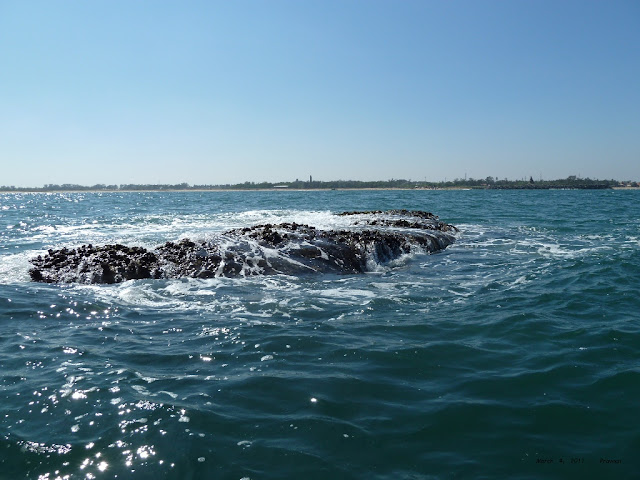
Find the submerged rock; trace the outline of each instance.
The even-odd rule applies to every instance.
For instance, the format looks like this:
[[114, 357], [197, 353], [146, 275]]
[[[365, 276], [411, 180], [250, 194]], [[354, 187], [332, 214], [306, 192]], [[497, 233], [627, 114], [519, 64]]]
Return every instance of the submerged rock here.
[[404, 254], [416, 251], [435, 252], [444, 249], [454, 241], [455, 227], [442, 222], [431, 213], [419, 211], [392, 210], [368, 212], [347, 212], [340, 214], [354, 219], [346, 228], [335, 230], [322, 230], [312, 226], [293, 223], [267, 224], [231, 230], [222, 234], [214, 241], [195, 241], [184, 239], [178, 242], [168, 242], [151, 250], [140, 247], [129, 247], [119, 244], [99, 246], [86, 245], [73, 249], [52, 250], [29, 261], [34, 265], [29, 271], [32, 281], [54, 283], [117, 283], [132, 279], [193, 277], [202, 278], [261, 275], [282, 273], [293, 275], [312, 272], [359, 273], [366, 272], [371, 264], [384, 264]]

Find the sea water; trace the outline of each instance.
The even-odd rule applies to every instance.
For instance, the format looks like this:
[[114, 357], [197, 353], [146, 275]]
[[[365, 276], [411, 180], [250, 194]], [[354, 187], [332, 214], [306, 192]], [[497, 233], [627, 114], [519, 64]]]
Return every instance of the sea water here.
[[[638, 478], [640, 469], [640, 191], [318, 191], [0, 194], [0, 479], [239, 479]], [[170, 240], [211, 238], [229, 229], [267, 223], [298, 222], [326, 229], [341, 227], [339, 211], [401, 209], [429, 210], [460, 229], [455, 244], [436, 254], [411, 254], [362, 274], [127, 281], [116, 285], [35, 284], [29, 280], [29, 259], [52, 248], [119, 243], [150, 248]]]

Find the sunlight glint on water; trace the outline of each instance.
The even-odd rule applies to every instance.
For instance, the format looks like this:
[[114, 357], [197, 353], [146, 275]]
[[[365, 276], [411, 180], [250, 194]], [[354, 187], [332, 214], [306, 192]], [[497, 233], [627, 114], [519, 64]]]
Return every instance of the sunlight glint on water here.
[[[0, 478], [298, 478], [582, 478], [591, 474], [604, 478], [633, 478], [640, 440], [633, 420], [640, 417], [636, 400], [640, 395], [640, 329], [638, 324], [640, 271], [640, 212], [637, 192], [597, 191], [494, 192], [490, 191], [337, 191], [329, 192], [222, 192], [0, 195]], [[294, 222], [341, 229], [340, 211], [394, 208], [429, 210], [461, 229], [456, 243], [437, 255], [412, 254], [364, 275], [323, 275], [131, 281], [116, 285], [48, 285], [29, 282], [28, 259], [51, 248], [118, 242], [149, 247], [183, 238], [214, 238], [228, 229], [263, 223]]]

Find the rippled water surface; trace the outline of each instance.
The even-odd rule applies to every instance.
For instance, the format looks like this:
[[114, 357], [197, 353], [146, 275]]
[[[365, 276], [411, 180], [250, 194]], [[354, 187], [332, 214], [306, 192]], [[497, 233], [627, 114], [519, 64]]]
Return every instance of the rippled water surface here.
[[[640, 194], [636, 191], [360, 191], [276, 192], [0, 194], [0, 479], [212, 479], [348, 478], [352, 479], [511, 478], [638, 478], [640, 443]], [[119, 243], [152, 247], [169, 240], [207, 238], [232, 228], [270, 222], [294, 221], [328, 229], [340, 225], [341, 210], [427, 209], [460, 228], [456, 244], [437, 254], [414, 254], [364, 275], [323, 275], [131, 281], [116, 285], [53, 285], [29, 282], [29, 259], [52, 248]]]

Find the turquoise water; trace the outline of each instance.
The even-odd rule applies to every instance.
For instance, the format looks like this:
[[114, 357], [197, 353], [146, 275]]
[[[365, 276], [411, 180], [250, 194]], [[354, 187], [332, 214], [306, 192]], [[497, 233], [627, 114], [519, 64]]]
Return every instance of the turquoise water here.
[[[638, 478], [640, 444], [640, 191], [357, 191], [297, 192], [275, 192], [0, 194], [0, 479], [110, 478], [241, 479], [323, 478], [352, 479], [522, 478]], [[294, 221], [331, 229], [342, 210], [424, 209], [461, 228], [455, 245], [435, 255], [415, 254], [363, 275], [325, 275], [133, 281], [117, 285], [48, 285], [29, 282], [28, 259], [48, 249], [117, 242], [148, 247], [185, 237], [202, 238], [233, 228], [268, 222]]]

